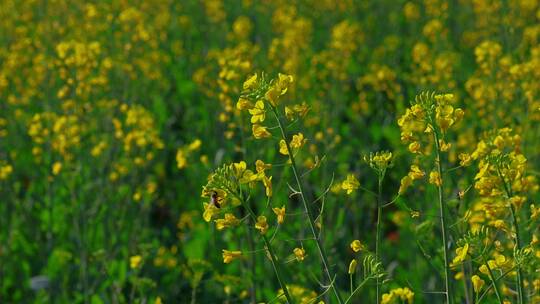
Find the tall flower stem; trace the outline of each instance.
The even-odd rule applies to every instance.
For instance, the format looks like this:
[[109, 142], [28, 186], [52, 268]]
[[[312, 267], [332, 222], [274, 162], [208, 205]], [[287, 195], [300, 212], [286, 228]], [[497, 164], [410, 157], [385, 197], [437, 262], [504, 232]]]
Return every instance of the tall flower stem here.
[[444, 258], [444, 262], [445, 274], [444, 272], [446, 303], [449, 304], [453, 302], [451, 302], [452, 296], [451, 298], [450, 276], [450, 272], [448, 252], [448, 232], [446, 220], [446, 203], [444, 202], [443, 181], [440, 147], [439, 142], [439, 137], [436, 131], [433, 131], [436, 150], [436, 163], [437, 171], [440, 179], [440, 183], [441, 184], [437, 185], [438, 193], [439, 209], [441, 225], [441, 229], [443, 245]]
[[[525, 303], [524, 299], [523, 284], [523, 277], [522, 273], [521, 268], [518, 264], [517, 267], [517, 283], [518, 291], [519, 303], [523, 304], [524, 303]], [[518, 250], [521, 249], [521, 244], [520, 239], [519, 228], [517, 220], [517, 217], [514, 206], [510, 202], [510, 208], [513, 221], [513, 225], [515, 230], [516, 236], [516, 246]]]
[[[514, 205], [510, 202], [510, 198], [513, 196], [512, 189], [508, 185], [504, 177], [501, 172], [500, 168], [497, 168], [497, 173], [503, 184], [509, 203], [509, 208], [511, 212], [512, 220], [516, 236], [515, 244], [518, 250], [522, 249], [521, 248], [520, 234], [516, 212]], [[524, 303], [523, 288], [523, 284], [522, 280], [523, 276], [522, 274], [521, 267], [517, 266], [517, 276], [516, 281], [518, 293], [518, 303], [522, 304]]]
[[[380, 240], [381, 238], [380, 236], [382, 227], [382, 223], [381, 219], [382, 215], [382, 204], [381, 200], [382, 192], [382, 185], [383, 177], [379, 174], [378, 180], [378, 184], [377, 207], [377, 214], [376, 233], [375, 256], [376, 262], [381, 262], [381, 259], [379, 255]], [[376, 282], [376, 303], [379, 304], [380, 302], [380, 279], [377, 275]]]
[[316, 244], [325, 273], [329, 282], [331, 282], [331, 287], [333, 291], [338, 303], [344, 303], [338, 291], [333, 282], [334, 281], [330, 273], [328, 265], [328, 260], [322, 245], [315, 228], [315, 222], [314, 217], [308, 204], [305, 196], [300, 176], [298, 173], [293, 152], [288, 141], [286, 136], [284, 127], [280, 117], [275, 107], [272, 106], [272, 110], [278, 123], [281, 132], [282, 138], [285, 142], [290, 161], [291, 161], [291, 167], [297, 184], [298, 190], [308, 218], [310, 229]]

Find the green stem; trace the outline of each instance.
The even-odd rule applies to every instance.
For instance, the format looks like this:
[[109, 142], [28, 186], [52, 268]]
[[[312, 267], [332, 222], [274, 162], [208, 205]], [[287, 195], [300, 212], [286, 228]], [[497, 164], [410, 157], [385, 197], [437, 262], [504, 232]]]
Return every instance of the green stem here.
[[[376, 233], [375, 256], [376, 262], [381, 262], [381, 259], [379, 255], [380, 241], [381, 228], [382, 224], [381, 222], [382, 212], [381, 200], [382, 190], [382, 178], [379, 173], [378, 184], [377, 207], [377, 214]], [[380, 279], [377, 275], [376, 282], [376, 303], [379, 304], [380, 302]]]
[[310, 229], [312, 233], [314, 239], [323, 265], [324, 271], [326, 275], [329, 282], [331, 282], [331, 287], [337, 300], [339, 304], [343, 303], [339, 292], [334, 285], [333, 280], [328, 267], [328, 260], [320, 240], [316, 231], [315, 226], [314, 218], [312, 214], [308, 204], [305, 198], [302, 183], [298, 173], [293, 152], [287, 139], [283, 125], [276, 108], [272, 106], [272, 109], [279, 126], [281, 132], [282, 138], [285, 142], [290, 161], [291, 161], [291, 166], [297, 185], [299, 193], [307, 215], [308, 217]]
[[449, 261], [448, 254], [448, 243], [447, 238], [448, 232], [446, 222], [446, 205], [444, 201], [443, 182], [441, 159], [440, 150], [439, 140], [437, 132], [433, 131], [436, 149], [436, 160], [437, 170], [439, 175], [440, 181], [440, 185], [437, 186], [438, 192], [439, 208], [441, 223], [441, 227], [443, 246], [444, 257], [445, 279], [446, 299], [446, 303], [450, 304], [451, 302], [450, 273]]
[[503, 278], [507, 275], [512, 271], [513, 271], [513, 267], [512, 269], [508, 270], [504, 273], [498, 278], [496, 280], [492, 281], [492, 284], [487, 288], [486, 289], [479, 298], [478, 297], [477, 303], [480, 303], [481, 301], [487, 294], [495, 284], [493, 283], [495, 283]]
[[268, 239], [265, 235], [263, 235], [263, 239], [264, 241], [271, 259], [271, 262], [275, 272], [276, 276], [281, 287], [286, 298], [288, 303], [292, 304], [294, 303], [290, 296], [287, 288], [285, 284], [280, 275], [280, 272], [278, 271], [277, 258], [270, 243]]
[[[503, 184], [506, 194], [508, 198], [509, 206], [511, 212], [512, 220], [516, 236], [516, 244], [517, 250], [521, 250], [521, 245], [519, 228], [517, 218], [516, 211], [513, 205], [510, 201], [510, 198], [513, 196], [511, 188], [507, 185], [506, 181], [501, 172], [499, 167], [497, 167], [497, 172]], [[523, 277], [520, 265], [516, 265], [517, 267], [517, 276], [516, 280], [518, 293], [518, 303], [522, 304], [525, 303], [523, 294], [523, 286], [522, 277]]]
[[371, 277], [367, 277], [369, 278], [365, 278], [356, 288], [346, 300], [344, 303], [347, 304], [352, 298], [356, 293], [357, 292], [368, 282]]
[[499, 288], [497, 284], [491, 268], [484, 255], [482, 253], [482, 257], [485, 264], [489, 272], [489, 276], [493, 286], [498, 300], [500, 304], [504, 303], [503, 302], [501, 297]]
[[[513, 223], [516, 235], [516, 245], [518, 250], [520, 250], [521, 246], [519, 230], [515, 209], [511, 202], [510, 203], [510, 208], [513, 221]], [[525, 303], [524, 298], [523, 288], [522, 273], [520, 265], [517, 265], [517, 281], [518, 291], [519, 303]]]
[[[279, 284], [287, 300], [287, 303], [292, 304], [294, 303], [282, 278], [279, 269], [277, 262], [277, 258], [270, 243], [268, 239], [265, 235], [262, 235], [266, 248], [268, 251], [272, 265]], [[254, 222], [256, 222], [257, 218], [255, 214], [243, 198], [239, 198], [243, 205], [246, 209], [250, 215]]]

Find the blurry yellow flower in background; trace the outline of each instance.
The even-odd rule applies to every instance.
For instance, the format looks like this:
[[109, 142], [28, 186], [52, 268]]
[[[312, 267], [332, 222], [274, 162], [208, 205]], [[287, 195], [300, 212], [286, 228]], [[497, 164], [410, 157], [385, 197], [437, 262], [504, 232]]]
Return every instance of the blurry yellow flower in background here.
[[55, 162], [52, 167], [52, 171], [53, 175], [58, 175], [60, 172], [62, 168], [62, 163], [59, 162]]
[[216, 224], [216, 228], [219, 230], [223, 230], [224, 228], [231, 227], [238, 225], [240, 222], [240, 220], [236, 218], [233, 214], [229, 213], [226, 213], [223, 219], [219, 219], [215, 220]]
[[230, 263], [234, 260], [242, 256], [242, 252], [240, 251], [231, 251], [223, 249], [222, 252], [223, 262], [226, 264]]
[[342, 189], [348, 191], [345, 193], [350, 194], [355, 190], [358, 189], [360, 185], [358, 181], [353, 174], [348, 174], [346, 180], [342, 182], [342, 186], [341, 184]]
[[186, 167], [187, 163], [187, 160], [185, 152], [181, 149], [179, 149], [177, 150], [176, 159], [178, 169], [182, 169]]
[[305, 259], [306, 253], [304, 249], [302, 248], [297, 248], [299, 247], [295, 248], [294, 248], [293, 252], [297, 261], [301, 262], [302, 261]]
[[442, 185], [442, 181], [440, 176], [438, 172], [436, 171], [431, 171], [429, 177], [429, 182], [437, 186], [441, 186]]
[[132, 269], [139, 268], [140, 265], [142, 261], [142, 257], [140, 255], [136, 255], [131, 257], [130, 258], [130, 266]]

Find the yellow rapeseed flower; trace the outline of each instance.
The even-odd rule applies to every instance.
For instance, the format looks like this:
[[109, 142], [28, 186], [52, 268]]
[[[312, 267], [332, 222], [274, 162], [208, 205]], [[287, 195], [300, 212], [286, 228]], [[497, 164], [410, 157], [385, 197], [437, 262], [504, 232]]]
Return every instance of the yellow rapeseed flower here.
[[358, 252], [364, 248], [364, 245], [358, 240], [353, 240], [350, 245], [351, 249], [355, 252]]
[[278, 101], [280, 93], [280, 89], [279, 88], [275, 86], [271, 86], [265, 94], [265, 97], [271, 105], [275, 107], [278, 105]]
[[485, 283], [485, 281], [481, 279], [478, 275], [474, 275], [471, 277], [472, 285], [473, 283], [473, 288], [476, 293], [479, 293], [483, 287]]
[[216, 228], [219, 230], [223, 230], [224, 228], [231, 227], [238, 225], [240, 222], [240, 220], [236, 218], [233, 214], [229, 213], [226, 213], [223, 219], [219, 219], [215, 220], [216, 224]]
[[452, 264], [454, 266], [463, 262], [464, 262], [467, 256], [469, 248], [469, 244], [467, 243], [462, 247], [460, 247], [456, 249], [456, 257], [453, 259]]
[[253, 108], [248, 110], [251, 115], [252, 115], [251, 119], [251, 123], [263, 122], [265, 120], [265, 116], [266, 110], [265, 111], [264, 101], [260, 100], [256, 102], [254, 107]]
[[242, 256], [242, 252], [240, 251], [231, 251], [223, 249], [222, 252], [223, 262], [226, 264], [230, 263], [234, 260]]
[[433, 184], [437, 186], [441, 186], [442, 184], [442, 180], [439, 173], [436, 171], [431, 171], [429, 177], [429, 183]]
[[278, 207], [272, 209], [275, 214], [276, 214], [277, 218], [277, 220], [278, 224], [282, 224], [284, 222], [285, 214], [285, 206], [284, 206], [280, 208], [276, 208]]
[[204, 208], [203, 217], [203, 218], [206, 222], [210, 222], [213, 216], [219, 212], [219, 209], [211, 203], [203, 203]]
[[265, 234], [269, 228], [266, 217], [264, 216], [259, 216], [255, 225], [255, 228], [260, 231], [261, 234]]
[[413, 179], [409, 176], [411, 175], [406, 175], [408, 176], [403, 177], [400, 182], [400, 187], [398, 191], [399, 195], [403, 195], [408, 187], [412, 185]]
[[256, 171], [259, 173], [263, 172], [268, 169], [271, 169], [272, 167], [272, 165], [270, 164], [266, 164], [261, 160], [257, 160], [255, 164], [256, 164]]
[[420, 153], [421, 146], [419, 142], [415, 141], [411, 143], [410, 143], [408, 147], [409, 151], [412, 153]]
[[288, 155], [289, 154], [288, 151], [286, 144], [286, 142], [282, 139], [281, 141], [280, 139], [279, 146], [279, 152], [284, 155]]
[[252, 132], [255, 138], [258, 139], [264, 138], [271, 137], [271, 134], [272, 133], [268, 132], [267, 128], [261, 125], [257, 124], [253, 124], [252, 127]]
[[52, 167], [52, 171], [53, 175], [58, 175], [60, 172], [62, 168], [62, 163], [60, 162], [55, 162]]
[[186, 167], [187, 165], [187, 161], [186, 154], [183, 149], [179, 149], [177, 150], [176, 159], [178, 169], [182, 169]]
[[140, 255], [136, 255], [131, 257], [130, 258], [130, 267], [133, 269], [138, 268], [140, 265], [142, 261], [142, 257]]
[[294, 248], [293, 252], [297, 261], [303, 261], [305, 259], [306, 253], [304, 249], [302, 248], [297, 248], [299, 247], [295, 248]]
[[256, 74], [254, 74], [246, 80], [243, 84], [243, 89], [245, 90], [249, 90], [255, 88], [255, 87], [257, 83], [258, 75]]
[[306, 139], [305, 139], [303, 134], [301, 133], [297, 133], [299, 134], [293, 135], [293, 139], [291, 141], [290, 145], [291, 149], [298, 149], [302, 147], [305, 143], [308, 140]]
[[355, 190], [358, 189], [360, 185], [358, 181], [353, 174], [349, 174], [348, 176], [347, 174], [347, 179], [344, 181], [343, 181], [341, 186], [343, 190], [346, 190], [348, 195], [349, 194], [351, 193]]
[[423, 178], [425, 176], [425, 172], [420, 169], [417, 165], [411, 165], [408, 175], [412, 180], [415, 180]]
[[242, 97], [240, 97], [236, 104], [236, 108], [239, 110], [243, 110], [248, 109], [249, 111], [249, 109], [253, 108], [253, 104], [247, 99]]
[[[271, 197], [272, 195], [272, 184], [271, 179], [272, 181], [272, 176], [268, 177], [267, 176], [263, 176], [262, 179], [263, 184], [265, 188], [265, 193], [267, 197]], [[263, 173], [262, 173], [263, 175], [265, 174]], [[259, 174], [261, 174], [260, 172]]]

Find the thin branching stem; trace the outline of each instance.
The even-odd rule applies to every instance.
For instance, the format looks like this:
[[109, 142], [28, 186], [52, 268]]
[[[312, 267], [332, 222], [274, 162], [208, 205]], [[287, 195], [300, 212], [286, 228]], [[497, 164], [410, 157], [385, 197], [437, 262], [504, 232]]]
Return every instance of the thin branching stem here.
[[446, 303], [448, 304], [452, 303], [450, 280], [450, 272], [448, 252], [448, 232], [446, 220], [446, 205], [444, 201], [443, 182], [443, 171], [441, 161], [441, 157], [439, 141], [439, 137], [436, 131], [433, 131], [436, 151], [436, 165], [438, 174], [440, 179], [440, 183], [437, 187], [438, 193], [439, 208], [441, 225], [441, 229], [443, 245], [444, 261], [444, 266], [445, 270], [444, 275], [446, 295]]
[[[279, 284], [287, 300], [287, 303], [292, 304], [294, 303], [282, 278], [277, 261], [277, 258], [270, 243], [268, 239], [265, 235], [262, 235], [271, 263], [277, 278]], [[242, 203], [245, 209], [247, 210], [254, 222], [256, 222], [257, 218], [256, 214], [252, 210], [247, 202], [242, 198], [238, 198]]]
[[[318, 251], [323, 265], [324, 271], [326, 275], [329, 282], [334, 282], [330, 273], [328, 265], [329, 265], [328, 260], [316, 230], [314, 218], [312, 214], [311, 210], [305, 197], [305, 194], [300, 176], [298, 173], [293, 152], [288, 141], [283, 124], [279, 115], [276, 108], [272, 106], [272, 109], [279, 126], [281, 132], [282, 138], [285, 142], [287, 151], [291, 162], [291, 166], [297, 185], [298, 191], [305, 209], [308, 218], [310, 229], [315, 240]], [[344, 303], [337, 289], [333, 283], [331, 283], [331, 287], [337, 300], [339, 304]]]
[[[517, 250], [521, 250], [521, 245], [519, 228], [516, 211], [514, 206], [510, 200], [513, 195], [511, 189], [506, 182], [506, 180], [502, 174], [499, 167], [497, 167], [497, 171], [498, 175], [502, 182], [506, 193], [510, 211], [511, 211], [512, 221], [514, 227], [516, 240], [515, 243]], [[517, 264], [517, 273], [516, 282], [518, 294], [518, 303], [522, 304], [526, 302], [524, 300], [523, 283], [522, 279], [523, 277], [521, 267]]]
[[500, 291], [498, 287], [497, 282], [495, 278], [492, 270], [484, 256], [482, 253], [482, 257], [485, 264], [487, 268], [489, 273], [489, 277], [492, 283], [498, 300], [500, 304], [504, 303], [503, 302], [500, 293]]

